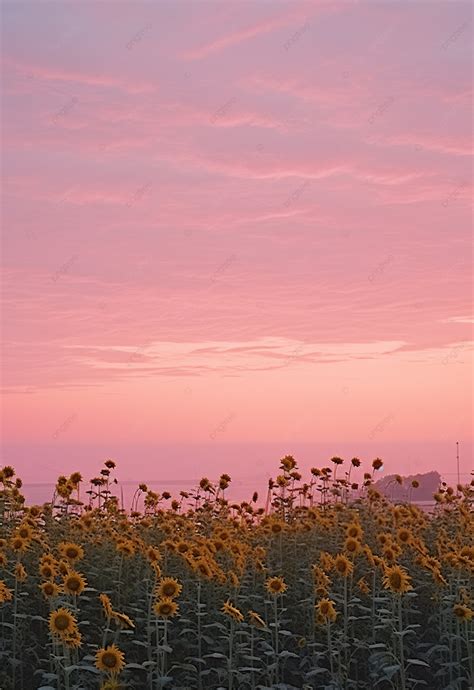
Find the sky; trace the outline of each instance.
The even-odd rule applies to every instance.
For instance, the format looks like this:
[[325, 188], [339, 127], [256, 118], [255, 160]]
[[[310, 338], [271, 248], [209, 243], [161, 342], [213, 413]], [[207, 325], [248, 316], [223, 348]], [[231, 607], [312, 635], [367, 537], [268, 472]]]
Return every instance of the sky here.
[[292, 452], [303, 470], [327, 464], [330, 456], [384, 458], [386, 473], [437, 469], [450, 478], [455, 470], [455, 442], [460, 441], [462, 471], [467, 479], [472, 463], [472, 5], [462, 2], [362, 2], [3, 2], [2, 105], [3, 176], [2, 236], [2, 461], [14, 464], [25, 482], [52, 481], [61, 471], [97, 472], [106, 457], [116, 459], [122, 479], [214, 477], [223, 472], [255, 482], [276, 473], [279, 457]]

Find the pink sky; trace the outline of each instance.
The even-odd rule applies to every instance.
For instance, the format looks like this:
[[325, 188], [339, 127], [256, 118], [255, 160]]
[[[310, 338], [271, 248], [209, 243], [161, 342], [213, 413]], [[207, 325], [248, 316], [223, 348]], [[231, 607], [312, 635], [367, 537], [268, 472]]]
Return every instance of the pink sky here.
[[47, 3], [3, 2], [3, 360], [3, 462], [13, 462], [26, 481], [47, 481], [73, 468], [93, 472], [108, 455], [117, 460], [123, 478], [196, 477], [227, 471], [237, 477], [267, 477], [283, 454], [294, 453], [303, 468], [325, 464], [333, 454], [386, 459], [386, 471], [404, 472], [431, 469], [453, 472], [456, 440], [461, 441], [463, 473], [472, 468], [472, 167], [472, 5], [462, 2], [264, 2]]

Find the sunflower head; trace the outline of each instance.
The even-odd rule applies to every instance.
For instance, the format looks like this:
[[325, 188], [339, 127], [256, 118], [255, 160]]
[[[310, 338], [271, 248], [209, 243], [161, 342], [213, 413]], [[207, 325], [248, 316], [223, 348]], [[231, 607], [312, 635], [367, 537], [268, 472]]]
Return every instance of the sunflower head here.
[[252, 625], [260, 629], [263, 629], [267, 627], [265, 622], [260, 616], [260, 615], [253, 611], [249, 611], [248, 613], [249, 621]]
[[27, 573], [22, 563], [18, 562], [15, 567], [14, 573], [17, 581], [21, 582], [25, 581], [27, 577]]
[[453, 614], [460, 620], [469, 621], [473, 618], [474, 612], [468, 606], [461, 604], [456, 604], [453, 608]]
[[274, 596], [281, 595], [287, 590], [287, 586], [282, 577], [271, 577], [265, 582], [265, 586], [268, 592]]
[[156, 601], [153, 608], [154, 612], [157, 617], [167, 619], [175, 616], [179, 610], [179, 606], [173, 599], [169, 598], [163, 598]]
[[105, 648], [101, 648], [96, 652], [95, 665], [99, 670], [107, 673], [112, 676], [116, 676], [121, 672], [125, 665], [124, 658], [124, 654], [114, 643]]
[[284, 525], [280, 521], [276, 520], [271, 523], [270, 527], [270, 531], [274, 534], [279, 534], [283, 531]]
[[160, 551], [156, 548], [152, 546], [147, 547], [146, 556], [147, 558], [150, 563], [155, 563], [161, 560], [162, 557]]
[[361, 527], [358, 523], [353, 522], [348, 525], [346, 529], [346, 536], [354, 539], [361, 540], [363, 533], [363, 531]]
[[72, 633], [64, 636], [63, 642], [67, 648], [74, 649], [78, 649], [82, 644], [82, 636], [79, 630], [75, 629]]
[[367, 594], [371, 591], [364, 577], [362, 577], [358, 580], [357, 584], [359, 591], [363, 594]]
[[87, 583], [84, 577], [79, 573], [75, 571], [69, 571], [64, 577], [63, 582], [63, 586], [64, 592], [70, 595], [80, 595], [84, 590]]
[[384, 577], [383, 578], [383, 584], [384, 588], [389, 590], [396, 594], [402, 594], [412, 589], [409, 576], [404, 569], [396, 565], [395, 566], [386, 568]]
[[182, 586], [177, 579], [170, 577], [165, 577], [157, 584], [156, 593], [159, 598], [170, 598], [172, 599], [178, 597], [182, 590]]
[[104, 613], [107, 619], [110, 619], [112, 615], [113, 611], [113, 609], [111, 601], [108, 595], [102, 592], [99, 596], [100, 601], [102, 605]]
[[44, 562], [40, 567], [39, 571], [42, 578], [46, 579], [50, 579], [54, 578], [57, 573], [57, 571], [53, 564], [52, 564], [48, 562]]
[[337, 574], [342, 577], [346, 578], [352, 573], [353, 569], [353, 565], [345, 555], [340, 554], [335, 557], [334, 562], [334, 567]]
[[2, 604], [8, 601], [11, 601], [13, 597], [13, 591], [8, 588], [3, 580], [0, 580], [0, 604]]
[[59, 550], [62, 557], [66, 559], [70, 562], [74, 562], [83, 558], [84, 556], [84, 551], [81, 545], [71, 542], [62, 542], [59, 546]]
[[31, 529], [29, 525], [24, 523], [18, 527], [17, 534], [23, 539], [31, 540], [33, 535]]
[[51, 612], [49, 619], [49, 627], [52, 634], [63, 638], [73, 633], [77, 628], [77, 623], [76, 619], [68, 609], [61, 607], [56, 610]]
[[233, 605], [229, 599], [223, 604], [221, 612], [228, 616], [237, 622], [242, 622], [244, 619], [244, 617], [240, 610]]
[[404, 544], [408, 544], [412, 542], [413, 538], [412, 534], [410, 530], [406, 528], [400, 528], [397, 532], [397, 538], [400, 543]]
[[193, 568], [198, 575], [207, 579], [210, 579], [212, 576], [212, 571], [207, 560], [203, 558], [199, 558], [198, 560], [194, 561]]
[[350, 555], [353, 556], [357, 554], [361, 551], [361, 543], [355, 538], [351, 537], [347, 537], [344, 544], [345, 551]]
[[48, 599], [58, 596], [60, 590], [57, 584], [51, 581], [48, 581], [43, 583], [39, 586], [44, 596]]
[[12, 538], [10, 543], [12, 550], [18, 553], [22, 553], [26, 551], [29, 547], [30, 541], [20, 536], [16, 536]]
[[124, 629], [130, 630], [135, 628], [135, 625], [132, 619], [127, 615], [123, 613], [119, 612], [112, 611], [112, 618], [119, 628]]
[[337, 614], [332, 600], [326, 598], [322, 598], [318, 603], [315, 608], [315, 614], [321, 616], [325, 622], [332, 622], [336, 620]]

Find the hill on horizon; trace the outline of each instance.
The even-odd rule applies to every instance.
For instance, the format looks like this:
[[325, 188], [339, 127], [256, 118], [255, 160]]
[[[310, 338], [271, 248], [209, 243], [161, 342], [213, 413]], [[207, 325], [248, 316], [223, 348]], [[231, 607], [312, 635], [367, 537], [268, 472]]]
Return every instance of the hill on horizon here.
[[[437, 492], [442, 481], [442, 478], [438, 471], [433, 471], [411, 475], [402, 478], [401, 485], [396, 478], [401, 476], [394, 474], [385, 476], [377, 481], [374, 486], [383, 494], [389, 498], [396, 501], [405, 501], [409, 500], [416, 501], [429, 501], [433, 500], [433, 495]], [[416, 489], [412, 487], [412, 481], [417, 481], [419, 485]]]

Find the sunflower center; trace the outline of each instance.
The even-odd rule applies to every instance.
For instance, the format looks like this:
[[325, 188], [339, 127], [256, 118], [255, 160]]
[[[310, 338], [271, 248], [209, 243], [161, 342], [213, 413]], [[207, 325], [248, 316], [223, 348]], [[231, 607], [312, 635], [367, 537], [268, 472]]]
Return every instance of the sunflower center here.
[[392, 573], [390, 577], [390, 580], [391, 584], [394, 588], [398, 588], [400, 587], [402, 582], [401, 577], [399, 573]]
[[106, 652], [102, 657], [102, 663], [108, 668], [112, 669], [116, 667], [118, 661], [117, 657], [114, 653], [110, 652]]
[[65, 614], [61, 614], [56, 617], [55, 623], [55, 627], [59, 630], [66, 630], [69, 626], [70, 621], [68, 616], [64, 615]]
[[172, 596], [175, 592], [175, 587], [173, 584], [169, 583], [169, 584], [164, 585], [163, 590], [163, 594], [164, 592], [165, 596]]
[[80, 581], [76, 578], [71, 578], [67, 580], [67, 585], [69, 589], [75, 591], [79, 590], [80, 586]]

